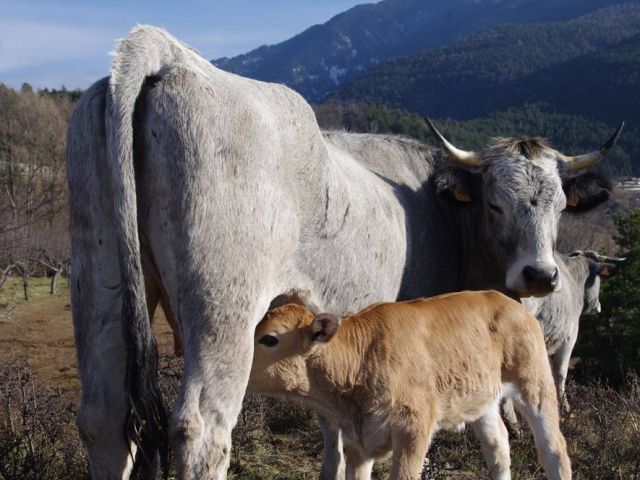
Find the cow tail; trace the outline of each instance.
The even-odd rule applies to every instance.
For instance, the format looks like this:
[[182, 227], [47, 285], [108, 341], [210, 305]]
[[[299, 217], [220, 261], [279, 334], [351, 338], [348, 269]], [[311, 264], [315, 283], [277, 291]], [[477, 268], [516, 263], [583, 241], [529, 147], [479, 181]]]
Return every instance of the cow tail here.
[[182, 48], [163, 31], [152, 27], [138, 26], [127, 36], [121, 40], [113, 58], [107, 102], [106, 123], [107, 155], [114, 202], [115, 228], [118, 242], [122, 289], [122, 332], [127, 351], [125, 385], [127, 412], [125, 426], [125, 434], [128, 446], [133, 440], [137, 447], [134, 465], [134, 478], [140, 469], [153, 468], [158, 453], [166, 479], [168, 466], [167, 416], [158, 383], [158, 354], [156, 340], [151, 329], [146, 303], [144, 283], [140, 255], [133, 148], [134, 131], [133, 122], [135, 104], [147, 77], [158, 74], [163, 66], [175, 61]]

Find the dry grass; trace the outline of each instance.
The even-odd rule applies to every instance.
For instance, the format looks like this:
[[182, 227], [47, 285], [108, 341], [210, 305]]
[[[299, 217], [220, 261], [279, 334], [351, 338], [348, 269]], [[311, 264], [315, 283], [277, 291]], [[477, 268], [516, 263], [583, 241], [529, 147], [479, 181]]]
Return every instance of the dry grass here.
[[57, 479], [64, 478], [77, 479], [88, 478], [88, 471], [82, 445], [75, 429], [75, 421], [76, 403], [68, 400], [67, 391], [60, 388], [45, 387], [38, 383], [24, 361], [17, 361], [6, 365], [0, 372], [0, 406], [2, 410], [0, 417], [0, 479]]
[[[33, 300], [26, 304], [6, 291], [0, 298], [0, 314], [12, 309], [10, 318], [0, 317], [0, 480], [33, 479], [88, 478], [87, 465], [75, 426], [74, 417], [78, 404], [79, 387], [76, 375], [70, 310], [64, 289], [53, 298], [44, 287], [32, 290]], [[621, 393], [597, 383], [585, 386], [568, 383], [568, 394], [573, 406], [573, 413], [562, 420], [576, 479], [640, 479], [640, 388], [637, 378], [630, 378]], [[278, 479], [285, 480], [317, 478], [320, 467], [322, 440], [314, 414], [273, 400], [250, 396], [246, 400], [234, 434], [229, 478], [236, 480]], [[478, 479], [489, 478], [477, 441], [469, 431], [463, 434], [443, 433], [436, 437], [429, 455], [431, 462], [427, 479]], [[160, 317], [154, 325], [163, 352], [161, 378], [162, 388], [169, 405], [175, 397], [182, 373], [181, 362], [168, 353], [172, 352], [171, 333]], [[526, 428], [522, 437], [512, 438], [512, 474], [519, 479], [545, 478], [537, 463], [531, 436]], [[389, 461], [381, 461], [374, 468], [374, 479], [386, 478]]]
[[[26, 366], [18, 362], [6, 366], [0, 372], [0, 479], [36, 479], [87, 478], [86, 462], [74, 424], [77, 402], [68, 398], [68, 392], [39, 384]], [[568, 394], [573, 406], [572, 414], [564, 418], [562, 423], [574, 469], [574, 479], [638, 479], [640, 474], [640, 388], [636, 377], [630, 380], [627, 391], [619, 393], [598, 384], [583, 386], [569, 383]], [[235, 480], [274, 479], [285, 480], [318, 478], [322, 441], [315, 416], [310, 412], [265, 398], [248, 396], [234, 433], [229, 478]], [[430, 460], [429, 473], [423, 478], [442, 479], [489, 479], [477, 441], [471, 433], [455, 434], [446, 432], [437, 435], [429, 455]], [[512, 454], [512, 474], [519, 479], [546, 479], [537, 462], [531, 435], [525, 428], [525, 433], [511, 440]], [[161, 375], [163, 392], [169, 401], [176, 395], [181, 373], [181, 363], [172, 357], [164, 357]], [[389, 461], [381, 461], [374, 470], [373, 479], [386, 479]]]

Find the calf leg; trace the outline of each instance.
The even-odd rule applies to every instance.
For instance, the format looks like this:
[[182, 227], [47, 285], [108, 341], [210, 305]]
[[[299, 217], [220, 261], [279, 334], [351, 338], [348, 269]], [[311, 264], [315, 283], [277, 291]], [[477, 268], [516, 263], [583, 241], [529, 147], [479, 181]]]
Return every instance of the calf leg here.
[[506, 397], [503, 401], [502, 406], [502, 413], [513, 433], [517, 436], [519, 436], [521, 432], [519, 423], [514, 407], [512, 399], [510, 397]]
[[[510, 473], [510, 456], [507, 430], [500, 416], [499, 407], [499, 403], [498, 400], [486, 413], [472, 424], [474, 431], [479, 438], [482, 450], [487, 464], [491, 472], [491, 478], [495, 480], [508, 480], [511, 478]], [[514, 405], [510, 404], [512, 409]]]
[[342, 435], [340, 430], [330, 424], [331, 423], [319, 414], [318, 419], [321, 429], [323, 437], [323, 444], [322, 463], [320, 476], [320, 480], [341, 480], [345, 478], [345, 465], [343, 453], [343, 448]]
[[423, 417], [412, 414], [403, 414], [404, 417], [414, 417], [408, 421], [403, 421], [398, 425], [392, 427], [392, 463], [389, 480], [419, 480], [424, 464], [424, 459], [427, 454], [433, 428], [431, 420], [425, 421]]
[[566, 448], [566, 443], [559, 427], [559, 415], [555, 389], [550, 369], [543, 372], [542, 378], [529, 382], [523, 382], [518, 403], [519, 408], [525, 417], [533, 432], [539, 461], [543, 466], [550, 480], [565, 480], [571, 478], [571, 468]]
[[355, 447], [347, 444], [344, 449], [346, 457], [346, 480], [370, 480], [374, 461], [375, 460], [364, 455]]

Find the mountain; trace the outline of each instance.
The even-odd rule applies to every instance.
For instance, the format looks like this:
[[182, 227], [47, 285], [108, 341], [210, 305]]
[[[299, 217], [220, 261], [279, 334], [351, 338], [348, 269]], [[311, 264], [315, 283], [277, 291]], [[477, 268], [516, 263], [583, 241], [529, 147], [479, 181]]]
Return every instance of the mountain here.
[[378, 3], [360, 5], [336, 16], [322, 25], [316, 25], [280, 44], [262, 47], [234, 58], [220, 58], [212, 62], [221, 68], [245, 76], [261, 80], [283, 83], [293, 88], [311, 101], [323, 99], [337, 87], [389, 59], [414, 53], [450, 42], [464, 35], [506, 23], [519, 23], [563, 21], [621, 1], [617, 0], [385, 0]]
[[538, 100], [554, 106], [556, 110], [614, 123], [624, 119], [631, 125], [640, 126], [640, 33], [614, 47], [581, 57], [553, 68], [540, 71], [521, 82], [520, 88], [523, 93], [514, 103], [531, 101], [534, 97]]
[[640, 37], [640, 2], [604, 8], [567, 22], [552, 22], [501, 26], [470, 35], [447, 45], [389, 61], [371, 70], [335, 92], [337, 98], [372, 102], [396, 108], [402, 108], [438, 118], [470, 119], [525, 103], [544, 102], [564, 112], [572, 112], [604, 119], [603, 108], [614, 116], [632, 111], [640, 89], [640, 60], [638, 52]]

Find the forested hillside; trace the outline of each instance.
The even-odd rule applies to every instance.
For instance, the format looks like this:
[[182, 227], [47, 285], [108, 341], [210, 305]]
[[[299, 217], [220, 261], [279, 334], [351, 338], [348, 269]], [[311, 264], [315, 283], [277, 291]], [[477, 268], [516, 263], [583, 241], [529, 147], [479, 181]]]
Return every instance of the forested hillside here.
[[[617, 125], [593, 120], [578, 116], [553, 112], [549, 107], [541, 104], [526, 104], [519, 107], [470, 120], [433, 119], [439, 129], [459, 147], [467, 149], [479, 149], [486, 145], [489, 139], [498, 136], [540, 136], [548, 139], [554, 147], [569, 154], [582, 153], [596, 149], [611, 135]], [[421, 115], [401, 109], [391, 109], [374, 103], [332, 100], [314, 107], [319, 124], [326, 129], [345, 129], [356, 132], [389, 133], [404, 135], [433, 143], [432, 137]], [[597, 168], [607, 175], [620, 176], [638, 174], [640, 166], [636, 152], [640, 152], [640, 131], [636, 125], [627, 124], [617, 146]]]
[[464, 146], [478, 149], [491, 135], [537, 135], [547, 137], [561, 149], [583, 150], [596, 147], [622, 121], [628, 123], [619, 146], [604, 168], [617, 175], [640, 175], [640, 4], [629, 3], [599, 10], [571, 21], [503, 26], [466, 37], [449, 45], [387, 62], [338, 90], [331, 101], [318, 110], [324, 111], [341, 104], [351, 105], [353, 125], [345, 124], [348, 128], [366, 128], [363, 123], [374, 122], [374, 129], [422, 137], [427, 135], [420, 116], [446, 120], [445, 130]]
[[313, 26], [298, 35], [277, 45], [265, 46], [233, 58], [221, 58], [213, 61], [217, 66], [241, 75], [262, 80], [283, 83], [295, 89], [309, 100], [316, 101], [328, 95], [337, 87], [384, 61], [448, 43], [464, 35], [507, 23], [519, 24], [533, 22], [564, 21], [606, 6], [620, 4], [621, 0], [385, 0], [378, 3], [360, 5], [336, 16], [324, 24]]
[[[559, 106], [584, 111], [585, 99], [605, 88], [605, 93], [612, 93], [613, 79], [617, 95], [622, 96], [628, 92], [636, 96], [640, 86], [638, 49], [640, 29], [640, 4], [628, 4], [604, 9], [568, 22], [561, 22], [503, 26], [469, 36], [445, 46], [387, 62], [338, 90], [334, 96], [344, 99], [364, 100], [397, 108], [405, 108], [428, 116], [468, 119], [532, 101], [554, 103], [560, 99]], [[559, 98], [566, 93], [571, 95], [567, 98]]]

